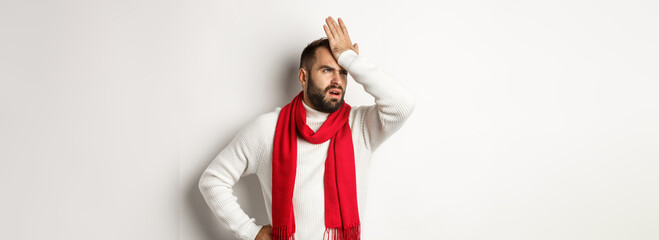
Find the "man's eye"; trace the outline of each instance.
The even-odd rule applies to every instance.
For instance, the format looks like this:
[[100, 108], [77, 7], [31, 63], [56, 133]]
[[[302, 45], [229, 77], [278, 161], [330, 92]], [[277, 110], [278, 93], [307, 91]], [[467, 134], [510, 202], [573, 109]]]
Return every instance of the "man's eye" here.
[[326, 72], [331, 71], [329, 69], [325, 69], [322, 71]]
[[345, 72], [341, 72], [342, 75], [347, 75], [349, 73]]

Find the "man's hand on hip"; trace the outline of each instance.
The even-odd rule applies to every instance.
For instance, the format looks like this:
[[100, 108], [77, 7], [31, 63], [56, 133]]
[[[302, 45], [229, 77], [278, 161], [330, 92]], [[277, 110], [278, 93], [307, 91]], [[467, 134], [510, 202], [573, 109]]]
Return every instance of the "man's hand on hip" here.
[[351, 41], [346, 27], [341, 18], [338, 18], [338, 24], [331, 16], [325, 19], [327, 24], [323, 26], [330, 43], [330, 49], [335, 59], [338, 60], [340, 54], [347, 50], [354, 50], [359, 55], [359, 49], [357, 43], [353, 45]]
[[256, 236], [255, 240], [272, 240], [272, 226], [270, 225], [265, 225], [267, 226], [263, 226]]

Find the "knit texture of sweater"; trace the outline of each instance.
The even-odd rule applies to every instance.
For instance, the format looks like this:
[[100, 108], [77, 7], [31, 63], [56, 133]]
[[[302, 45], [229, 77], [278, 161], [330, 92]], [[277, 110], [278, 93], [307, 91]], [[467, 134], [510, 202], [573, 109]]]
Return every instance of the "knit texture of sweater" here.
[[[256, 173], [260, 183], [270, 224], [272, 221], [272, 161], [274, 137], [278, 116], [281, 109], [279, 106], [272, 112], [261, 115], [242, 129], [222, 151], [216, 156], [203, 173], [199, 182], [199, 189], [213, 213], [241, 240], [254, 240], [262, 225], [255, 224], [255, 219], [248, 216], [240, 207], [232, 188], [239, 178]], [[374, 97], [375, 105], [352, 107], [349, 118], [354, 148], [358, 206], [360, 219], [364, 219], [363, 205], [366, 201], [369, 169], [372, 154], [381, 144], [385, 140], [400, 128], [413, 111], [415, 106], [415, 98], [411, 93], [399, 85], [394, 79], [364, 57], [358, 55], [351, 49], [340, 54], [337, 63], [346, 69], [356, 82], [362, 85], [365, 91]], [[295, 239], [304, 240], [321, 240], [325, 231], [324, 214], [324, 167], [330, 140], [320, 144], [312, 144], [297, 136], [297, 164], [294, 191], [292, 199], [296, 226]], [[307, 124], [315, 133], [325, 121], [329, 113], [319, 112], [304, 104]]]

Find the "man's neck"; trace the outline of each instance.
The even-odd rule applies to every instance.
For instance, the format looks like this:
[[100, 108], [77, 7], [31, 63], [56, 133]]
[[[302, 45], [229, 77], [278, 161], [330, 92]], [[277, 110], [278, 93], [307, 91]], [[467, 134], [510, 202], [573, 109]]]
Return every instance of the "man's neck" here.
[[325, 119], [328, 117], [329, 113], [322, 112], [312, 108], [312, 107], [305, 103], [304, 99], [303, 101], [303, 105], [305, 109], [306, 115], [307, 117], [317, 119], [315, 118], [320, 118]]

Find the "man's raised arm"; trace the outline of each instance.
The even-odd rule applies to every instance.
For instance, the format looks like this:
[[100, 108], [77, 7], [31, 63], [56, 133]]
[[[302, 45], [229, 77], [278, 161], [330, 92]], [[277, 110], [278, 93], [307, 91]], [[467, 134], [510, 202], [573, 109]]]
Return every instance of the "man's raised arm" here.
[[369, 61], [365, 58], [358, 55], [359, 51], [357, 44], [353, 45], [348, 35], [347, 29], [341, 18], [338, 19], [338, 24], [330, 17], [326, 19], [327, 24], [324, 28], [330, 42], [331, 50], [338, 63], [348, 71], [355, 81], [363, 86], [365, 91], [375, 98], [375, 105], [365, 107], [361, 109], [359, 114], [364, 114], [364, 129], [358, 129], [365, 133], [366, 142], [368, 147], [373, 151], [387, 138], [400, 128], [413, 111], [416, 103], [415, 97], [408, 91], [397, 83], [391, 76], [387, 74], [379, 67]]

